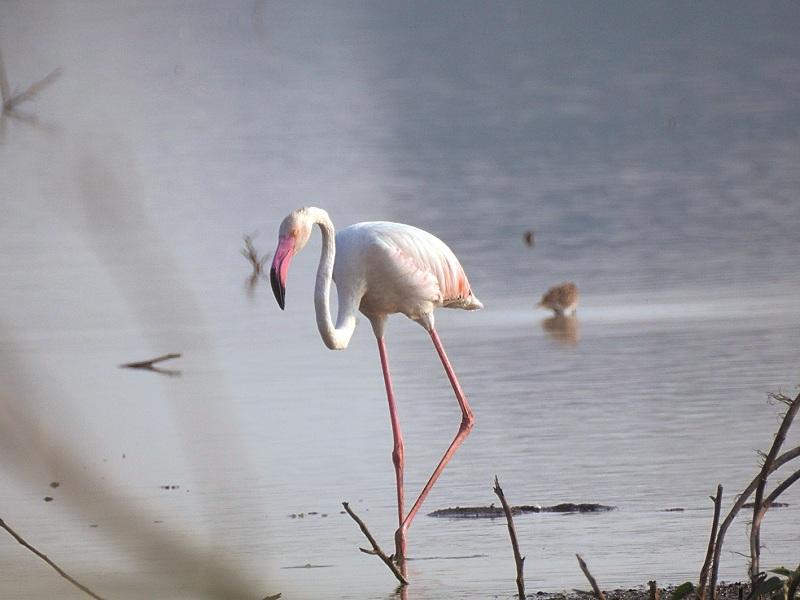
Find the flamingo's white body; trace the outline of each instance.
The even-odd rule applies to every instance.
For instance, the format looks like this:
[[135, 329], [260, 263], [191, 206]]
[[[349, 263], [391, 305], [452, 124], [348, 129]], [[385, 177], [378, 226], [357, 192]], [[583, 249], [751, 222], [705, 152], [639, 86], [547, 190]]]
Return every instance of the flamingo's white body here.
[[[389, 404], [394, 441], [393, 460], [396, 472], [399, 527], [395, 535], [397, 560], [406, 556], [405, 538], [407, 529], [442, 470], [473, 427], [474, 418], [434, 327], [433, 311], [438, 307], [459, 308], [470, 310], [482, 308], [480, 301], [473, 295], [467, 278], [457, 258], [445, 243], [429, 233], [409, 225], [387, 222], [366, 222], [349, 226], [336, 233], [328, 214], [320, 208], [307, 207], [293, 211], [281, 224], [278, 243], [271, 271], [272, 286], [280, 307], [284, 307], [286, 278], [291, 258], [308, 242], [313, 225], [319, 225], [322, 233], [322, 251], [315, 288], [315, 309], [318, 327], [324, 343], [331, 349], [346, 349], [355, 328], [357, 311], [362, 312], [370, 321], [377, 340]], [[384, 336], [385, 318], [394, 313], [404, 314], [424, 327], [430, 334], [462, 410], [462, 421], [457, 434], [408, 514], [404, 514], [403, 471], [403, 443], [389, 371]], [[336, 284], [338, 295], [338, 314], [335, 327], [330, 313], [330, 287], [332, 279]]]

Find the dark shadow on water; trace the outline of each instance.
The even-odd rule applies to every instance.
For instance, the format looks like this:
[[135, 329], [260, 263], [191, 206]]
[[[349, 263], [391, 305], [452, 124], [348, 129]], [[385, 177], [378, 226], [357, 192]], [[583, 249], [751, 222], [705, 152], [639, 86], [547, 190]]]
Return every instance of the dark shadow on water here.
[[448, 556], [413, 557], [410, 557], [405, 560], [412, 561], [421, 561], [444, 560], [461, 560], [479, 558], [485, 558], [490, 555], [484, 554], [474, 554], [472, 555]]

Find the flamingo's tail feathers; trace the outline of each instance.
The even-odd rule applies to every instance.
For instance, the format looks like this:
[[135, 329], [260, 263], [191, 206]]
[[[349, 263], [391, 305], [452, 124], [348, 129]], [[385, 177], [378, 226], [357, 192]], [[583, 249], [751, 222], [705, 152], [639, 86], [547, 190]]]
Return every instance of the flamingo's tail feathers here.
[[443, 306], [447, 308], [457, 308], [465, 310], [476, 310], [484, 308], [484, 306], [481, 301], [477, 299], [474, 295], [470, 294], [468, 297], [456, 299], [446, 303]]
[[484, 308], [484, 306], [481, 301], [476, 298], [475, 296], [471, 296], [468, 300], [469, 304], [465, 308], [468, 310], [476, 310]]

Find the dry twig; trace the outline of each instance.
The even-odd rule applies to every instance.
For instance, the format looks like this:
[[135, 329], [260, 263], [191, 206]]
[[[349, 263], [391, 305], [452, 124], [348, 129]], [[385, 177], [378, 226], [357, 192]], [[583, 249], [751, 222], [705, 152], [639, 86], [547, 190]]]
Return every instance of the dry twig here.
[[264, 276], [264, 267], [271, 255], [268, 253], [260, 257], [253, 243], [253, 239], [257, 233], [243, 236], [245, 247], [240, 250], [241, 254], [246, 258], [251, 265], [253, 270], [251, 274], [246, 281], [245, 286], [247, 291], [252, 294], [260, 277]]
[[[753, 548], [753, 539], [758, 540], [761, 523], [767, 511], [777, 499], [780, 495], [800, 478], [800, 470], [797, 470], [791, 475], [779, 484], [763, 501], [758, 511], [754, 516], [751, 527], [751, 553]], [[758, 565], [759, 551], [754, 555], [751, 554], [751, 568], [758, 569]], [[793, 599], [793, 596], [788, 597]]]
[[149, 370], [151, 371], [170, 376], [179, 376], [182, 372], [179, 370], [163, 369], [154, 365], [160, 362], [181, 357], [181, 353], [170, 353], [147, 360], [127, 363], [119, 365], [120, 368], [125, 368]]
[[516, 580], [519, 598], [521, 600], [525, 600], [524, 579], [523, 573], [525, 557], [521, 556], [512, 516], [511, 509], [505, 497], [497, 476], [495, 476], [495, 480], [494, 491], [500, 500], [505, 514], [515, 560], [516, 570], [517, 575]]
[[398, 580], [403, 586], [408, 585], [408, 581], [402, 572], [400, 572], [391, 557], [387, 556], [380, 547], [364, 523], [351, 509], [348, 502], [343, 502], [342, 504], [345, 510], [358, 525], [372, 546], [373, 550], [371, 551], [359, 548], [364, 553], [377, 555], [389, 568]]
[[18, 105], [22, 103], [33, 99], [46, 87], [56, 80], [61, 73], [61, 69], [58, 67], [41, 80], [31, 85], [24, 91], [14, 95], [5, 100], [3, 104], [3, 109], [7, 112], [11, 111]]
[[0, 100], [2, 100], [2, 104], [4, 111], [7, 102], [11, 96], [10, 87], [7, 78], [4, 62], [2, 58], [2, 54], [0, 51]]
[[594, 595], [600, 600], [606, 600], [604, 593], [600, 590], [598, 585], [595, 579], [589, 571], [587, 566], [585, 562], [579, 554], [576, 554], [577, 559], [580, 567], [590, 584], [592, 588]]
[[[773, 459], [766, 472], [764, 467], [739, 496], [718, 529], [709, 587], [711, 595], [711, 600], [716, 600], [716, 583], [718, 576], [719, 563], [725, 534], [734, 519], [749, 497], [757, 489], [763, 473], [770, 474], [787, 462], [800, 456], [800, 445]], [[781, 429], [788, 418], [790, 422], [795, 417], [790, 407], [781, 425]], [[800, 393], [793, 402], [794, 407], [800, 406]], [[775, 442], [779, 441], [776, 436]]]
[[5, 129], [6, 117], [13, 118], [35, 126], [39, 124], [38, 119], [33, 115], [18, 110], [17, 106], [27, 101], [31, 100], [60, 75], [61, 69], [57, 68], [41, 80], [31, 85], [23, 92], [12, 94], [10, 85], [7, 79], [4, 63], [0, 53], [0, 135], [3, 135]]
[[771, 471], [771, 468], [795, 416], [800, 406], [800, 395], [793, 401], [786, 396], [774, 394], [770, 396], [779, 401], [786, 403], [789, 407], [779, 427], [771, 448], [765, 459], [761, 470], [758, 476], [758, 483], [755, 494], [750, 541], [751, 559], [750, 572], [751, 582], [754, 582], [757, 575], [760, 571], [759, 567], [760, 551], [760, 521], [768, 507], [763, 501], [768, 476]]
[[714, 503], [714, 514], [707, 552], [700, 574], [697, 593], [698, 600], [705, 600], [706, 589], [708, 581], [709, 570], [714, 554], [714, 550], [718, 527], [721, 507], [721, 502], [723, 487], [718, 483], [716, 496], [712, 496], [711, 499]]
[[62, 569], [44, 554], [38, 550], [26, 541], [0, 517], [0, 527], [7, 531], [19, 544], [26, 548], [41, 559], [57, 572], [62, 577], [89, 596], [98, 600], [105, 600], [95, 593], [90, 589], [80, 583], [70, 576]]

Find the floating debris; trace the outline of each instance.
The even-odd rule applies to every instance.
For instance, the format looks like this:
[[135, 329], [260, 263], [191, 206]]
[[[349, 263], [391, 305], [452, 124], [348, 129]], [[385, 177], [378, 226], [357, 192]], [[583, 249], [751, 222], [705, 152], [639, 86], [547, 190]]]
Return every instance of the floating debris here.
[[[287, 516], [293, 519], [301, 518], [302, 519], [308, 517], [317, 517], [324, 518], [328, 517], [328, 513], [322, 513], [318, 511], [306, 511], [308, 512], [292, 513]], [[345, 514], [345, 511], [340, 511], [340, 514]]]
[[[789, 504], [788, 503], [780, 502], [774, 502], [769, 505], [769, 508], [784, 508], [789, 506]], [[752, 502], [748, 502], [743, 505], [743, 508], [753, 509], [754, 507], [754, 503]]]
[[51, 502], [55, 499], [53, 497], [47, 496], [45, 498], [44, 496], [44, 501], [47, 502]]
[[[585, 513], [606, 512], [616, 510], [616, 506], [610, 506], [594, 503], [562, 503], [553, 506], [525, 505], [511, 507], [512, 514], [536, 513]], [[493, 505], [487, 506], [446, 508], [433, 511], [427, 516], [443, 518], [496, 518], [505, 517], [503, 509]]]
[[57, 488], [60, 486], [60, 482], [56, 481], [54, 481], [49, 484], [49, 486], [52, 488]]
[[523, 234], [523, 239], [525, 243], [528, 247], [533, 247], [535, 244], [535, 240], [534, 233], [532, 230], [528, 230]]

